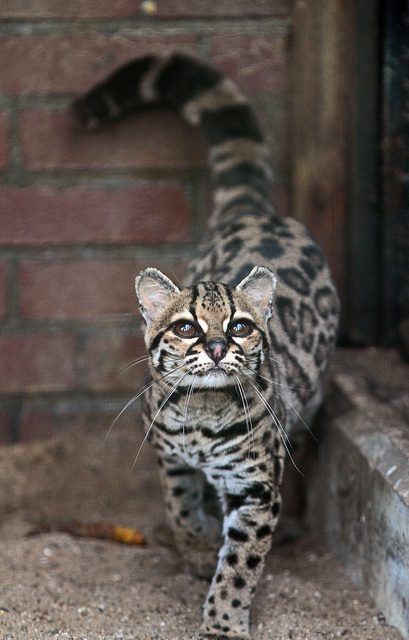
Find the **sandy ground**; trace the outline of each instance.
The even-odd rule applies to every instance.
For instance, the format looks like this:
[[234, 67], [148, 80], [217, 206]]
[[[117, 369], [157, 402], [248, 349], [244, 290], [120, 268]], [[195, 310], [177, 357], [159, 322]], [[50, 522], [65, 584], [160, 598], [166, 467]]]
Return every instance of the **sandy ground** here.
[[[185, 572], [182, 561], [157, 532], [163, 523], [163, 509], [153, 461], [148, 451], [137, 470], [129, 471], [139, 434], [131, 426], [123, 427], [105, 443], [99, 430], [96, 435], [82, 432], [52, 441], [0, 449], [0, 521], [1, 553], [0, 576], [0, 640], [37, 640], [41, 638], [60, 638], [76, 640], [184, 640], [195, 638], [207, 585]], [[311, 539], [305, 537], [293, 543], [275, 546], [270, 554], [252, 611], [253, 640], [318, 640], [322, 638], [345, 638], [349, 640], [399, 640], [399, 633], [385, 624], [383, 617], [366, 596], [356, 588], [334, 559]], [[25, 538], [24, 534], [34, 523], [44, 518], [79, 518], [86, 521], [102, 518], [137, 527], [146, 533], [149, 543], [146, 547], [132, 547], [109, 542], [75, 538], [57, 532]]]

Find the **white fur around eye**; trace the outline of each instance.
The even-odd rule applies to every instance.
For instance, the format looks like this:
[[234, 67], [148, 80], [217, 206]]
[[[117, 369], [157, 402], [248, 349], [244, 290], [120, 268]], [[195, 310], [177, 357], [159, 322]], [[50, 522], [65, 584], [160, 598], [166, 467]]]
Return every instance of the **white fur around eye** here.
[[254, 319], [250, 313], [244, 311], [244, 312], [237, 310], [236, 310], [233, 316], [233, 320], [240, 319], [247, 319], [253, 322], [254, 322]]
[[199, 318], [197, 318], [198, 323], [202, 329], [205, 334], [208, 330], [208, 324], [203, 319]]

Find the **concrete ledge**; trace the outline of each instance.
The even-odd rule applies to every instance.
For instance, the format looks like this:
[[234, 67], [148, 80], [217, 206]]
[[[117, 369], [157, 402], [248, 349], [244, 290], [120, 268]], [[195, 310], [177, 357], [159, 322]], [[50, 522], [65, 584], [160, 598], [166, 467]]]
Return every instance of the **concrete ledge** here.
[[315, 462], [309, 490], [308, 522], [312, 530], [336, 555], [347, 568], [356, 582], [368, 590], [390, 623], [398, 628], [405, 638], [409, 637], [409, 369], [393, 351], [371, 349], [362, 351], [341, 351], [336, 358], [327, 405], [319, 422], [319, 446], [315, 450]]

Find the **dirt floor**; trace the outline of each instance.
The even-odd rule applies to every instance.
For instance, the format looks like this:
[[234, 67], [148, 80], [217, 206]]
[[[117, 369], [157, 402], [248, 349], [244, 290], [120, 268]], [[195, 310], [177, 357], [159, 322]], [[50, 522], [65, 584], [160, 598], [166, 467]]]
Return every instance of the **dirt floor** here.
[[[139, 467], [131, 472], [132, 456], [140, 437], [130, 424], [123, 424], [105, 443], [100, 429], [89, 434], [89, 427], [72, 435], [45, 442], [0, 449], [0, 510], [1, 522], [0, 607], [0, 640], [37, 640], [41, 638], [60, 638], [76, 640], [185, 640], [195, 638], [207, 585], [185, 572], [181, 558], [164, 542], [163, 511], [153, 458], [147, 450]], [[318, 640], [322, 638], [345, 638], [349, 640], [397, 640], [401, 637], [397, 631], [387, 626], [382, 615], [362, 592], [356, 588], [333, 558], [309, 538], [305, 537], [293, 543], [277, 545], [270, 554], [252, 611], [253, 640]], [[149, 543], [147, 547], [132, 547], [109, 542], [76, 538], [60, 533], [49, 533], [27, 538], [25, 532], [44, 518], [76, 518], [84, 521], [109, 520], [139, 528], [147, 535]]]

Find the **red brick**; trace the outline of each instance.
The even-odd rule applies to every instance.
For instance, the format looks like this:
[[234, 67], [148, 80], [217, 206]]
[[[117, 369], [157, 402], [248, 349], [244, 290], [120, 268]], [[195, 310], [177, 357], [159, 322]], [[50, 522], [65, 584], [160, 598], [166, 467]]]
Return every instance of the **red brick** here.
[[51, 18], [93, 18], [118, 17], [130, 16], [139, 13], [139, 8], [140, 2], [137, 0], [95, 0], [90, 2], [90, 0], [70, 0], [70, 2], [63, 2], [60, 0], [2, 0], [0, 4], [0, 18], [13, 19], [23, 18], [28, 19]]
[[137, 318], [137, 305], [134, 289], [134, 278], [143, 265], [135, 264], [135, 261], [91, 260], [75, 261], [69, 260], [50, 262], [46, 260], [39, 262], [23, 262], [20, 271], [20, 283], [21, 313], [25, 318], [36, 319], [55, 319], [106, 320], [110, 318], [127, 319], [130, 313]]
[[194, 35], [167, 35], [143, 36], [129, 29], [122, 29], [110, 35], [93, 32], [85, 34], [66, 34], [57, 33], [41, 35], [23, 35], [3, 37], [0, 41], [0, 93], [15, 94], [74, 93], [81, 92], [102, 79], [114, 69], [133, 58], [150, 52], [176, 50], [194, 52]]
[[149, 9], [153, 3], [146, 3], [147, 10], [144, 10], [144, 2], [141, 3], [141, 9], [143, 13], [148, 13], [153, 16], [166, 17], [239, 17], [262, 16], [285, 15], [289, 12], [288, 2], [285, 0], [254, 0], [252, 3], [247, 0], [219, 0], [217, 3], [212, 0], [157, 0], [156, 4], [156, 10], [150, 12]]
[[219, 34], [210, 37], [209, 48], [212, 62], [222, 71], [237, 82], [241, 88], [249, 93], [262, 92], [282, 93], [286, 87], [286, 81], [288, 74], [288, 63], [286, 46], [287, 38], [286, 33], [273, 33], [264, 35], [229, 33]]
[[[55, 406], [45, 407], [38, 407], [35, 401], [31, 403], [26, 400], [20, 417], [19, 430], [19, 441], [25, 442], [63, 434], [73, 430], [80, 431], [85, 433], [96, 432], [103, 437], [107, 431], [112, 421], [126, 402], [126, 400], [108, 404], [102, 400], [100, 408], [81, 403], [75, 407], [71, 405], [61, 407], [57, 402]], [[121, 417], [119, 426], [140, 424], [140, 419], [137, 424], [135, 414], [140, 408], [131, 406]]]
[[[0, 4], [0, 18], [7, 18], [79, 18], [129, 16], [143, 14], [161, 17], [226, 17], [288, 15], [289, 9], [287, 0], [254, 0], [250, 3], [246, 0], [223, 0], [216, 2], [212, 0], [160, 0], [144, 4], [143, 0], [99, 0], [92, 2], [88, 0], [72, 0], [66, 3], [59, 0], [3, 0]], [[153, 4], [155, 8], [151, 13], [149, 9]]]
[[88, 243], [125, 243], [154, 244], [160, 242], [172, 242], [184, 240], [189, 236], [190, 222], [187, 204], [179, 187], [169, 184], [164, 184], [115, 190], [72, 188], [60, 192], [49, 187], [37, 188], [30, 188], [1, 187], [0, 192], [0, 208], [2, 214], [0, 245], [32, 245]]
[[66, 260], [52, 261], [51, 260], [23, 261], [20, 270], [20, 288], [21, 310], [23, 317], [36, 320], [45, 319], [61, 319], [95, 320], [102, 321], [112, 319], [119, 320], [138, 319], [139, 317], [134, 288], [134, 280], [137, 273], [143, 268], [152, 264], [173, 276], [173, 271], [177, 265], [163, 265], [151, 260], [140, 262], [133, 260]]
[[4, 112], [0, 112], [0, 169], [5, 168], [8, 164], [9, 155], [8, 144], [8, 114]]
[[76, 127], [67, 113], [56, 111], [26, 111], [21, 116], [21, 140], [23, 161], [31, 169], [96, 169], [113, 168], [118, 169], [141, 168], [159, 168], [163, 167], [182, 168], [206, 165], [206, 152], [204, 142], [199, 133], [186, 124], [174, 114], [168, 112], [142, 113], [118, 123], [110, 124], [91, 134], [87, 134]]
[[5, 394], [25, 392], [52, 391], [65, 390], [74, 387], [76, 380], [74, 357], [75, 353], [75, 342], [72, 336], [63, 334], [55, 335], [40, 334], [24, 335], [9, 335], [1, 334], [0, 339], [0, 365], [1, 393]]
[[142, 362], [124, 371], [134, 360], [147, 354], [142, 337], [137, 337], [133, 335], [115, 333], [117, 334], [97, 335], [87, 337], [81, 351], [80, 360], [83, 371], [83, 387], [94, 392], [128, 390], [135, 390], [135, 393], [143, 386], [146, 369], [146, 362]]
[[7, 263], [3, 261], [0, 261], [0, 319], [6, 315], [8, 306], [7, 293]]

